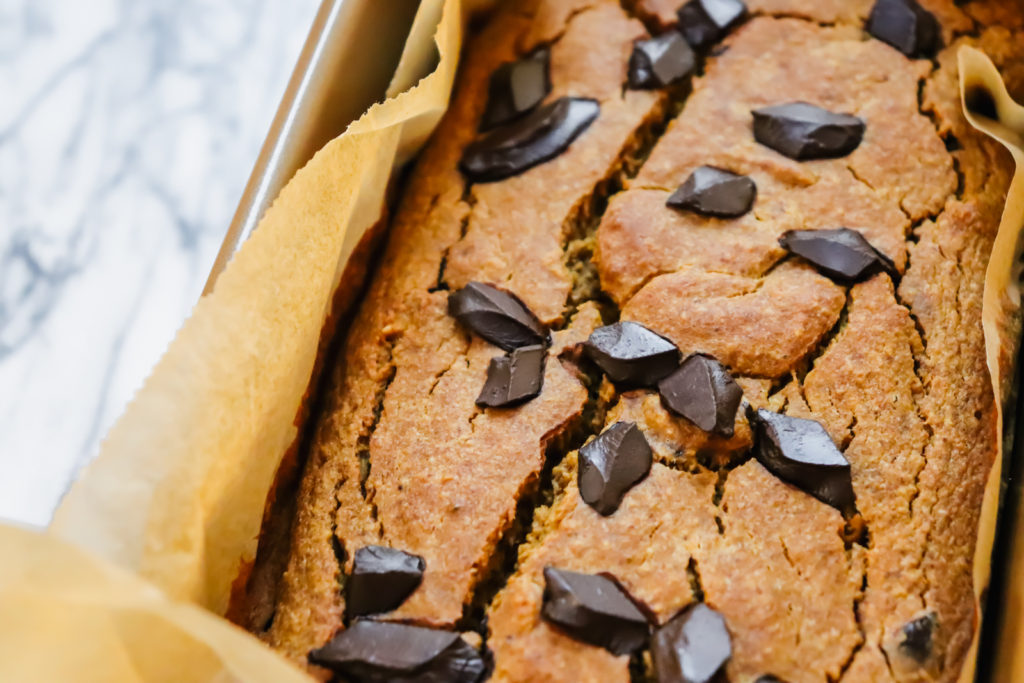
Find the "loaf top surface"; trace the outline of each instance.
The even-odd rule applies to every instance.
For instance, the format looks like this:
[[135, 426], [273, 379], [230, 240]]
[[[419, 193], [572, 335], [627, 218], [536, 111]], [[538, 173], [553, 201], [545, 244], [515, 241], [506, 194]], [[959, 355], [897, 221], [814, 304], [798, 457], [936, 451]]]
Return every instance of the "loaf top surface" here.
[[[980, 320], [984, 274], [1012, 171], [1009, 155], [968, 126], [960, 111], [955, 54], [960, 44], [979, 46], [1001, 67], [1013, 94], [1024, 92], [1024, 9], [1012, 2], [935, 0], [695, 0], [681, 10], [677, 0], [526, 0], [503, 4], [469, 42], [449, 110], [408, 179], [375, 274], [340, 350], [298, 492], [290, 542], [279, 546], [283, 577], [250, 593], [249, 627], [290, 656], [321, 676], [443, 675], [464, 680], [593, 681], [687, 680], [882, 681], [957, 680], [978, 626], [972, 571], [981, 503], [999, 439]], [[421, 662], [367, 661], [367, 617], [413, 626], [395, 635], [432, 654]]]

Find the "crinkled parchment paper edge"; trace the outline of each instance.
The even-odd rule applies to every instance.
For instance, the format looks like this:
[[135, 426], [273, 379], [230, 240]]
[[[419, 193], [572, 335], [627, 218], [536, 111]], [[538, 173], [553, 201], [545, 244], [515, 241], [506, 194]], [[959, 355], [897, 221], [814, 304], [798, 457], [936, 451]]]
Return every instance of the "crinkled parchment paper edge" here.
[[[989, 586], [997, 519], [999, 513], [1004, 472], [1004, 455], [1009, 442], [1005, 436], [1007, 424], [1005, 414], [1012, 396], [1016, 356], [1018, 352], [1021, 323], [1019, 279], [1024, 219], [1024, 152], [1021, 135], [1024, 130], [1024, 109], [1011, 98], [996, 67], [984, 53], [974, 48], [963, 46], [958, 53], [961, 97], [964, 114], [972, 126], [1003, 144], [1013, 157], [1016, 168], [987, 267], [983, 297], [983, 322], [987, 363], [996, 399], [998, 450], [987, 481], [979, 523], [974, 565], [974, 582], [976, 606], [980, 619], [983, 599]], [[1024, 680], [1024, 659], [1006, 639], [1004, 633], [1000, 667], [1010, 666], [1017, 675], [1010, 674], [1007, 668], [995, 680]], [[977, 89], [987, 92], [995, 104], [999, 121], [989, 120], [970, 110], [967, 95]], [[980, 628], [975, 631], [967, 661], [958, 680], [968, 683], [975, 679]], [[1003, 614], [987, 615], [1005, 625], [1023, 615], [1005, 604]]]

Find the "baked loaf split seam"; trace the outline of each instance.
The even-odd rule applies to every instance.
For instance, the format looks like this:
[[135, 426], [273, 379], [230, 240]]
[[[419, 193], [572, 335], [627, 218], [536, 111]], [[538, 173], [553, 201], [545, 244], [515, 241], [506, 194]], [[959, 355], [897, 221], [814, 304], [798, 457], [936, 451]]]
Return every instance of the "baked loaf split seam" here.
[[[1000, 440], [981, 322], [984, 273], [1013, 171], [1009, 153], [971, 128], [961, 114], [956, 63], [958, 46], [975, 45], [994, 59], [1014, 96], [1024, 94], [1024, 8], [997, 0], [893, 0], [914, 22], [903, 46], [879, 24], [874, 0], [753, 0], [726, 26], [715, 26], [731, 2], [661, 0], [524, 0], [504, 3], [468, 44], [448, 112], [409, 177], [382, 258], [337, 359], [301, 482], [283, 578], [248, 595], [247, 626], [297, 661], [332, 666], [329, 641], [362, 622], [347, 595], [362, 562], [400, 562], [412, 593], [377, 619], [468, 634], [443, 650], [470, 681], [478, 671], [461, 648], [486, 652], [488, 675], [498, 681], [621, 681], [671, 678], [668, 652], [681, 662], [691, 656], [671, 629], [700, 623], [705, 653], [725, 649], [710, 671], [733, 681], [956, 681], [978, 626], [972, 572], [982, 495]], [[744, 404], [727, 426], [705, 427], [652, 381], [620, 381], [584, 344], [595, 330], [620, 321], [640, 323], [709, 373], [716, 410], [737, 385]], [[500, 405], [513, 389], [489, 384], [500, 349], [451, 312], [449, 299], [478, 285], [483, 282], [515, 295], [551, 334], [540, 376], [512, 407]], [[520, 164], [516, 138], [480, 152], [481, 120], [501, 89], [500, 67], [532, 59], [547, 70], [542, 100], [511, 114], [539, 120], [546, 142], [579, 123], [554, 153], [495, 179], [496, 158]], [[847, 464], [855, 505], [847, 505], [773, 466], [769, 451], [772, 414], [820, 423]], [[595, 619], [584, 596], [595, 575], [610, 575], [655, 630], [650, 642], [626, 652], [557, 620], [559, 590], [577, 601], [572, 617]], [[599, 506], [581, 469], [593, 467], [596, 438], [621, 423], [634, 424], [650, 448], [649, 466], [615, 493], [598, 485]], [[856, 145], [810, 155], [785, 147], [794, 103], [808, 103]], [[870, 268], [852, 277], [837, 276], [813, 249], [834, 253], [841, 226], [865, 241]], [[626, 464], [624, 427], [604, 454]], [[505, 372], [526, 372], [513, 350]], [[519, 107], [530, 90], [520, 82], [512, 102]], [[381, 555], [376, 545], [401, 550], [404, 557]], [[487, 379], [492, 403], [478, 406]], [[728, 634], [713, 636], [719, 618]]]

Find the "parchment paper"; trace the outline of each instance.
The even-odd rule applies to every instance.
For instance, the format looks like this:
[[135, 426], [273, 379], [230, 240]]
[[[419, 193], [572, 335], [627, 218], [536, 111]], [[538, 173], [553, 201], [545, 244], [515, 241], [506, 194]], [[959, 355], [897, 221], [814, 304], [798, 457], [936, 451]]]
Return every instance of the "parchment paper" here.
[[[370, 110], [343, 135], [326, 145], [289, 183], [219, 279], [212, 294], [201, 300], [140, 392], [105, 440], [99, 456], [67, 494], [47, 534], [0, 525], [0, 681], [243, 681], [285, 683], [310, 679], [261, 643], [220, 618], [241, 564], [253, 558], [267, 495], [282, 455], [297, 436], [296, 416], [311, 375], [320, 335], [340, 273], [360, 237], [379, 217], [387, 181], [397, 161], [407, 160], [427, 137], [445, 109], [454, 78], [467, 5], [461, 0], [424, 0], [390, 91], [402, 92]], [[987, 274], [984, 316], [989, 365], [996, 394], [1004, 398], [1012, 363], [1000, 349], [1015, 349], [1019, 302], [1016, 280], [1019, 229], [1024, 221], [1024, 179], [1016, 175]], [[987, 84], [997, 102], [1007, 128], [1024, 132], [1024, 114], [1010, 104], [994, 70], [981, 53], [961, 51], [963, 82]], [[1001, 472], [998, 458], [987, 489], [975, 571], [977, 591], [986, 586]], [[435, 70], [421, 77], [436, 56], [427, 38], [433, 33], [439, 57]], [[1019, 166], [1022, 151], [1011, 149]]]
[[[983, 317], [987, 362], [997, 403], [997, 425], [999, 434], [1005, 434], [1004, 412], [1011, 404], [1016, 354], [1021, 328], [1021, 254], [1024, 247], [1024, 121], [1024, 108], [1012, 100], [995, 66], [980, 50], [964, 46], [960, 48], [959, 55], [961, 96], [966, 118], [974, 127], [1003, 144], [1012, 155], [1016, 168], [987, 269], [983, 297]], [[1002, 613], [994, 616], [1000, 623], [1001, 640], [994, 681], [1024, 681], [1024, 653], [1020, 639], [1024, 620], [1024, 585], [1019, 568], [1024, 567], [1024, 544], [1016, 538], [1010, 553], [1010, 562], [1019, 569], [1011, 579]], [[1005, 440], [1001, 440], [995, 462], [988, 479], [979, 526], [974, 568], [974, 585], [978, 605], [990, 579], [992, 553], [1003, 475]], [[989, 94], [996, 107], [998, 121], [975, 114], [966, 107], [967, 93], [980, 88]], [[969, 661], [959, 679], [965, 683], [973, 680], [978, 646], [978, 632], [976, 632]]]
[[54, 537], [10, 526], [0, 526], [0, 547], [4, 550], [0, 567], [0, 680], [11, 682], [92, 683], [238, 681], [289, 683], [308, 683], [312, 680], [294, 665], [224, 619], [194, 605], [172, 602], [159, 590], [138, 577]]

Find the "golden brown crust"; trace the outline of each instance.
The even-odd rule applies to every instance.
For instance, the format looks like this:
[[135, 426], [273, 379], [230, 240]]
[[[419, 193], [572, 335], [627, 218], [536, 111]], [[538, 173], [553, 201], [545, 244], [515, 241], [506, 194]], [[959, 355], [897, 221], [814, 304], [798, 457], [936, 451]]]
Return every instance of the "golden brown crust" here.
[[636, 392], [624, 395], [606, 421], [636, 421], [652, 443], [659, 459], [646, 479], [629, 492], [616, 514], [604, 518], [579, 500], [574, 454], [560, 468], [562, 492], [551, 508], [538, 511], [534, 534], [521, 551], [518, 570], [488, 611], [489, 646], [495, 658], [495, 681], [628, 681], [627, 659], [576, 642], [541, 620], [542, 569], [549, 565], [591, 573], [606, 571], [614, 575], [663, 622], [696, 599], [692, 586], [699, 587], [708, 604], [724, 614], [733, 638], [734, 653], [727, 672], [733, 680], [751, 680], [770, 671], [788, 681], [823, 681], [826, 674], [835, 676], [860, 640], [852, 605], [860, 592], [863, 559], [861, 550], [845, 551], [839, 532], [844, 523], [839, 513], [776, 479], [755, 462], [748, 462], [729, 473], [725, 481], [711, 471], [690, 472], [691, 459], [674, 457], [706, 447], [706, 436], [662, 409], [655, 394]]
[[[578, 420], [588, 393], [577, 378], [553, 358], [548, 362], [542, 397], [517, 410], [481, 410], [475, 406], [489, 359], [499, 352], [481, 340], [469, 338], [446, 313], [447, 293], [471, 279], [497, 282], [515, 292], [548, 323], [564, 318], [570, 281], [562, 247], [573, 221], [589, 210], [593, 192], [622, 166], [644, 130], [660, 117], [664, 95], [652, 92], [620, 92], [630, 46], [645, 31], [612, 0], [578, 3], [549, 0], [540, 3], [512, 3], [470, 47], [453, 104], [411, 178], [378, 273], [349, 334], [301, 488], [290, 561], [269, 638], [273, 644], [300, 661], [343, 624], [342, 569], [335, 552], [335, 541], [348, 557], [365, 544], [382, 543], [424, 556], [428, 564], [423, 584], [395, 616], [448, 627], [458, 622], [490, 565], [490, 556], [513, 525], [518, 500], [536, 488], [547, 448]], [[533, 46], [530, 31], [552, 39], [552, 97], [570, 94], [600, 99], [601, 117], [561, 157], [505, 182], [467, 186], [457, 168], [457, 159], [475, 131], [491, 71]], [[580, 47], [597, 41], [608, 49], [588, 52]], [[546, 9], [535, 23], [529, 20], [539, 4]], [[607, 72], [617, 73], [614, 89], [608, 86]]]
[[772, 378], [782, 376], [813, 351], [838, 320], [845, 301], [843, 289], [804, 264], [788, 261], [758, 280], [693, 268], [657, 277], [637, 293], [622, 309], [623, 318], [640, 322], [671, 339], [684, 354], [699, 352], [711, 354], [739, 374]]
[[[977, 628], [972, 571], [979, 512], [998, 437], [980, 319], [983, 275], [1013, 166], [1004, 151], [969, 128], [959, 112], [955, 52], [960, 43], [980, 44], [1004, 70], [1013, 91], [1024, 85], [1023, 11], [992, 1], [921, 0], [942, 22], [947, 45], [935, 62], [908, 59], [861, 30], [871, 1], [750, 0], [752, 16], [707, 61], [685, 102], [636, 175], [602, 208], [602, 197], [667, 108], [668, 94], [621, 89], [632, 41], [645, 33], [613, 0], [532, 0], [508, 5], [469, 49], [449, 113], [413, 173], [378, 274], [346, 342], [302, 486], [285, 585], [269, 637], [297, 660], [341, 626], [343, 569], [333, 547], [336, 540], [348, 555], [367, 542], [393, 545], [427, 558], [425, 582], [391, 617], [440, 626], [481, 627], [468, 610], [484, 608], [496, 680], [629, 680], [629, 659], [578, 643], [540, 618], [543, 566], [613, 573], [663, 621], [698, 597], [725, 615], [734, 644], [727, 677], [745, 682], [768, 672], [788, 681], [954, 680]], [[582, 372], [577, 345], [599, 321], [597, 305], [575, 301], [593, 244], [604, 312], [650, 326], [687, 352], [713, 353], [737, 375], [749, 403], [821, 421], [850, 461], [859, 515], [853, 520], [771, 475], [750, 457], [750, 429], [742, 417], [732, 439], [711, 436], [667, 412], [653, 391], [616, 392]], [[551, 43], [553, 93], [597, 97], [602, 114], [566, 154], [504, 182], [466, 186], [456, 160], [474, 133], [491, 71], [542, 42]], [[495, 349], [459, 328], [445, 313], [446, 292], [473, 280], [493, 280], [518, 293], [545, 322], [569, 328], [558, 330], [541, 397], [514, 410], [481, 412], [473, 403]], [[601, 517], [579, 499], [575, 459], [561, 438], [612, 403], [605, 425], [624, 418], [640, 425], [656, 453], [654, 468], [610, 517]], [[800, 98], [867, 121], [864, 143], [842, 159], [796, 162], [756, 143], [751, 134], [751, 108]], [[836, 284], [778, 247], [784, 230], [854, 227], [895, 261], [900, 278], [878, 275], [856, 286]], [[709, 219], [665, 207], [666, 196], [696, 167], [708, 163], [752, 176], [759, 189], [754, 210], [739, 219]], [[517, 501], [534, 505], [532, 530], [503, 589], [485, 606], [477, 592], [515, 527]], [[926, 612], [935, 616], [934, 649], [919, 662], [900, 649], [902, 625]], [[678, 1], [640, 0], [626, 4], [655, 25], [672, 23]], [[552, 492], [544, 490], [545, 457], [559, 459]]]
[[[616, 657], [604, 650], [582, 644], [547, 624], [540, 616], [544, 566], [550, 566], [589, 573], [612, 572], [634, 596], [643, 601], [663, 621], [694, 600], [686, 568], [696, 548], [712, 542], [717, 533], [711, 501], [714, 489], [714, 475], [693, 478], [656, 463], [647, 478], [631, 490], [615, 514], [605, 518], [581, 501], [576, 484], [575, 456], [570, 456], [560, 473], [565, 490], [551, 508], [538, 517], [535, 528], [540, 532], [522, 550], [516, 575], [496, 599], [488, 612], [489, 646], [495, 658], [494, 681], [629, 681], [627, 656]], [[680, 519], [688, 520], [684, 531], [678, 524]]]

